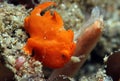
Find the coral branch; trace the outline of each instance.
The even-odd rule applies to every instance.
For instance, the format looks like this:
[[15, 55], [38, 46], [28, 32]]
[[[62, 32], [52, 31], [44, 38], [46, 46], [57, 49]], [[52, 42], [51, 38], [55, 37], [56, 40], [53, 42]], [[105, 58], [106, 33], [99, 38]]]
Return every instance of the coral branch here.
[[[95, 19], [92, 24], [86, 25], [89, 27], [85, 27], [85, 29], [81, 35], [77, 38], [77, 45], [76, 49], [74, 53], [74, 57], [75, 56], [77, 57], [81, 59], [80, 60], [79, 62], [75, 62], [71, 61], [62, 68], [54, 70], [50, 77], [49, 76], [49, 80], [47, 81], [52, 81], [57, 77], [60, 75], [64, 75], [69, 77], [73, 77], [75, 74], [83, 64], [86, 60], [88, 56], [92, 50], [95, 46], [99, 39], [102, 33], [103, 27], [103, 22], [101, 18], [100, 19], [100, 15], [99, 18]], [[59, 79], [57, 79], [57, 81], [62, 81]]]

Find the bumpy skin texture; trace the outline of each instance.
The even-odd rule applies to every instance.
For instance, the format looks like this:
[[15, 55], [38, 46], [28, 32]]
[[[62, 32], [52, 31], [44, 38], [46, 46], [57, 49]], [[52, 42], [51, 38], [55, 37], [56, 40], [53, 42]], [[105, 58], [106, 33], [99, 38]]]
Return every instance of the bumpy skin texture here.
[[54, 5], [55, 7], [55, 3], [53, 2], [47, 2], [42, 4], [41, 4], [36, 7], [35, 8], [31, 13], [31, 15], [25, 18], [25, 21], [24, 26], [25, 30], [29, 33], [30, 37], [27, 41], [26, 45], [25, 45], [24, 49], [26, 53], [31, 54], [33, 53], [35, 58], [36, 59], [42, 62], [43, 64], [44, 65], [50, 68], [59, 68], [64, 66], [70, 59], [75, 49], [76, 45], [73, 41], [74, 32], [73, 34], [72, 30], [68, 30], [66, 31], [63, 26], [63, 22], [62, 19], [58, 13], [55, 10], [51, 16], [51, 12], [49, 10], [47, 11], [41, 16], [40, 13], [44, 10], [50, 6]]

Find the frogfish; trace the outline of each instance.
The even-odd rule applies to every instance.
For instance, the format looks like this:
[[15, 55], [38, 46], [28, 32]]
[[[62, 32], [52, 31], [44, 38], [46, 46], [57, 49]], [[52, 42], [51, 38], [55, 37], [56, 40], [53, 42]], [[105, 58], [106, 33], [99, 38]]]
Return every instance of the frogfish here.
[[33, 9], [30, 14], [30, 15], [25, 18], [24, 24], [24, 28], [29, 35], [30, 37], [28, 38], [26, 43], [24, 47], [23, 48], [26, 53], [33, 56], [36, 60], [38, 60], [45, 66], [51, 68], [60, 68], [64, 66], [64, 65], [70, 61], [71, 57], [72, 56], [74, 51], [76, 47], [76, 43], [73, 41], [74, 35], [73, 31], [70, 29], [66, 30], [64, 27], [64, 25], [63, 21], [61, 17], [56, 11], [53, 11], [47, 10], [51, 7], [57, 5], [53, 2], [47, 2], [40, 4]]

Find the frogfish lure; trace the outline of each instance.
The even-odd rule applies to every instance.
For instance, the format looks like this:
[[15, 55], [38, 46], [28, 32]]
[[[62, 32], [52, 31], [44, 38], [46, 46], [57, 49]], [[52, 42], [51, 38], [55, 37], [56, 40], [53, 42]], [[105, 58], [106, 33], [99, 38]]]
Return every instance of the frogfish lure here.
[[26, 31], [30, 36], [30, 38], [28, 38], [27, 42], [23, 49], [28, 54], [33, 54], [35, 59], [41, 61], [43, 65], [48, 67], [51, 68], [59, 68], [64, 66], [70, 59], [73, 54], [74, 51], [76, 47], [76, 45], [73, 41], [74, 35], [73, 31], [69, 29], [70, 30], [65, 30], [64, 28], [64, 24], [62, 19], [60, 15], [55, 11], [54, 10], [52, 14], [50, 10], [48, 10], [46, 9], [52, 6], [56, 6], [57, 5], [53, 2], [46, 2], [44, 3], [39, 5], [33, 9], [33, 10], [29, 16], [25, 18], [24, 25], [24, 27]]

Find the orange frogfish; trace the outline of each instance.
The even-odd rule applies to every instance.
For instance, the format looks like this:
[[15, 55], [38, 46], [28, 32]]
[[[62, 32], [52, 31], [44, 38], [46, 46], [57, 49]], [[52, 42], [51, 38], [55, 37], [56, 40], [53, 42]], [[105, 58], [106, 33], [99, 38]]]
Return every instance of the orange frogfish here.
[[28, 39], [26, 44], [23, 49], [28, 54], [33, 54], [33, 55], [35, 59], [40, 61], [45, 66], [51, 68], [59, 68], [64, 66], [70, 59], [73, 54], [73, 53], [75, 49], [76, 45], [73, 41], [74, 34], [72, 30], [65, 30], [64, 27], [63, 21], [61, 17], [56, 11], [52, 11], [48, 10], [47, 9], [52, 6], [56, 6], [57, 5], [53, 2], [46, 2], [42, 4], [41, 4], [34, 8], [30, 15], [31, 16], [29, 16], [25, 18], [24, 27], [26, 31], [30, 36], [30, 38]]

